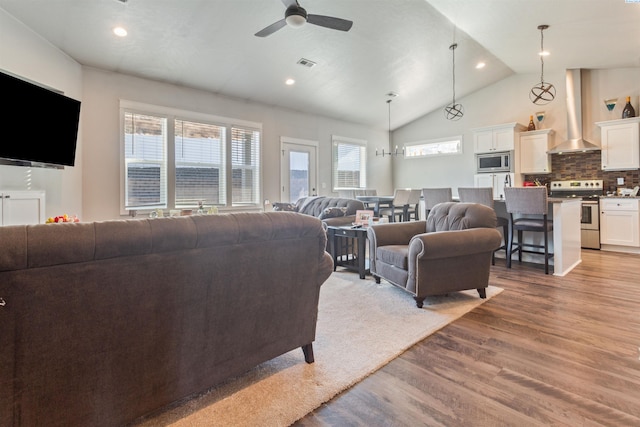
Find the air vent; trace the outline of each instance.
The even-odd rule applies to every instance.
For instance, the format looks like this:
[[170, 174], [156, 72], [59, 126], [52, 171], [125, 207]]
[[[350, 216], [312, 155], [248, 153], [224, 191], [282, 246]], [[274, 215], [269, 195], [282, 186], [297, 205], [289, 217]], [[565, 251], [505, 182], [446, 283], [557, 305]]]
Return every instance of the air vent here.
[[303, 58], [301, 58], [297, 63], [297, 64], [310, 68], [314, 67], [316, 64], [316, 63], [310, 60]]
[[114, 0], [121, 3], [126, 3], [130, 0]]

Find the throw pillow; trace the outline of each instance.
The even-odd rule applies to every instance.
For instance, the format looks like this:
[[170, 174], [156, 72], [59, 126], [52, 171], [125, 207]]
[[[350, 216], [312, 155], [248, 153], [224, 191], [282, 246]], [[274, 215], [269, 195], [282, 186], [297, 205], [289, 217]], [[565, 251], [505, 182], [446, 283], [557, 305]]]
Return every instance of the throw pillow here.
[[298, 207], [294, 204], [290, 203], [283, 203], [277, 202], [273, 204], [273, 211], [291, 211], [296, 212], [298, 211]]
[[333, 218], [337, 217], [341, 217], [345, 216], [347, 209], [346, 207], [331, 207], [327, 208], [320, 214], [319, 219]]

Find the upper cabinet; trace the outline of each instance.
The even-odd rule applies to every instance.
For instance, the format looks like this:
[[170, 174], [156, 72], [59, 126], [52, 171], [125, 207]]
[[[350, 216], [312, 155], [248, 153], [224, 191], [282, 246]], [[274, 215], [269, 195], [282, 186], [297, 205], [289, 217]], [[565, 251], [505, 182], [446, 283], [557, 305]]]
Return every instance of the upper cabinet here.
[[551, 173], [551, 156], [546, 152], [554, 146], [554, 138], [555, 132], [550, 129], [543, 129], [541, 130], [529, 131], [520, 133], [520, 148], [519, 152], [520, 162], [520, 173], [529, 174], [544, 174]]
[[515, 150], [519, 142], [520, 132], [524, 131], [526, 127], [518, 123], [509, 123], [505, 124], [491, 126], [473, 129], [474, 147], [474, 153], [486, 153], [502, 151], [508, 151]]
[[602, 170], [628, 170], [640, 168], [640, 117], [624, 119], [599, 122], [595, 123], [601, 128], [601, 165]]

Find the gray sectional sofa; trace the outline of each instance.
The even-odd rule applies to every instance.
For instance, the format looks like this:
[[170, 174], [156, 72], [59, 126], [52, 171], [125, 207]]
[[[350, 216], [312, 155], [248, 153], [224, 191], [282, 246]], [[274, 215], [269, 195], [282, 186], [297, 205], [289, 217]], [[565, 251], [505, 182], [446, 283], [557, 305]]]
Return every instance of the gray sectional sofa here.
[[77, 223], [0, 227], [0, 426], [121, 426], [240, 374], [265, 361], [301, 346], [300, 362], [312, 362], [320, 287], [333, 271], [333, 263], [325, 248], [327, 239], [320, 220], [311, 216], [273, 212]]
[[301, 198], [295, 203], [279, 203], [274, 206], [274, 210], [288, 211], [292, 211], [316, 217], [322, 220], [324, 224], [333, 226], [350, 225], [355, 219], [356, 210], [365, 210], [364, 203], [356, 199], [343, 198], [339, 197], [311, 196]]

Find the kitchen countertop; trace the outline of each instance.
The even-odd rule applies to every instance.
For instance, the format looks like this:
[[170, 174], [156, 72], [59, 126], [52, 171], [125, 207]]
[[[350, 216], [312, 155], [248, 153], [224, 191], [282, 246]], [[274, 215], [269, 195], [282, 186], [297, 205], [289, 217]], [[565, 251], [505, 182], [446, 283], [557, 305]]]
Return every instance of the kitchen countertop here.
[[623, 196], [616, 195], [612, 196], [600, 196], [600, 199], [640, 199], [640, 196]]

